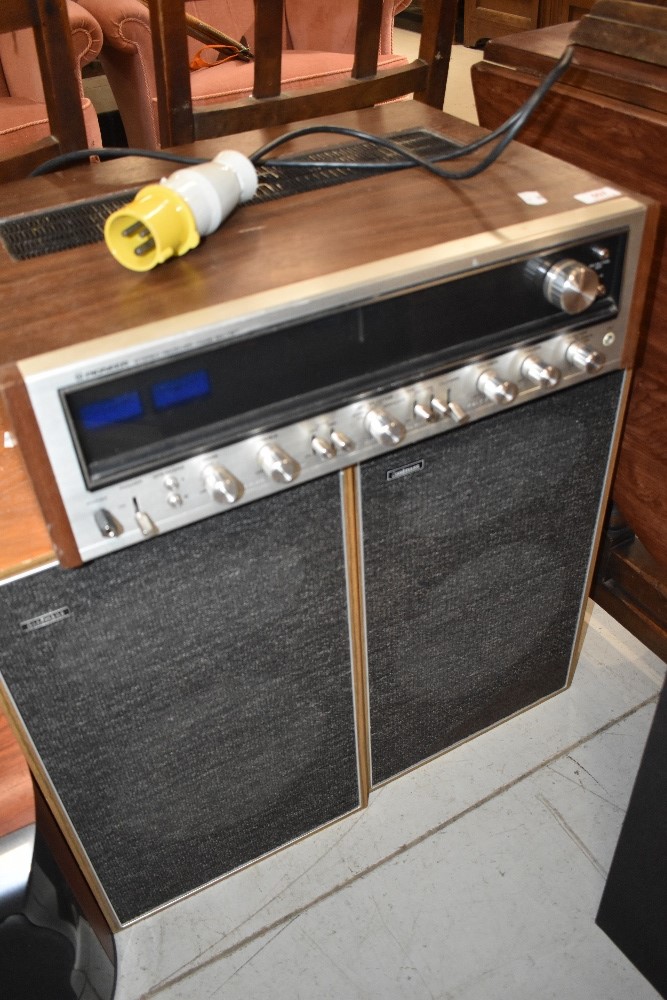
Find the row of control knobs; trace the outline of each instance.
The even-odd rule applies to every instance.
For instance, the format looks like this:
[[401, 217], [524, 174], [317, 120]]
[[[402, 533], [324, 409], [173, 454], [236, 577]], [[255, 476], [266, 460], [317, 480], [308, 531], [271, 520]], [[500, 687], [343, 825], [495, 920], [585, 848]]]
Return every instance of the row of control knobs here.
[[[258, 454], [258, 465], [272, 481], [282, 485], [293, 483], [301, 472], [301, 464], [278, 444], [271, 443], [263, 445]], [[369, 409], [365, 419], [366, 428], [377, 443], [387, 447], [395, 447], [405, 439], [406, 429], [403, 423], [382, 408]], [[204, 484], [211, 497], [218, 502], [232, 504], [243, 494], [243, 486], [228, 470], [216, 464], [209, 464], [203, 471]], [[459, 425], [470, 419], [464, 409], [456, 402], [445, 402], [434, 396], [427, 402], [416, 402], [413, 412], [416, 418], [428, 424], [446, 416]], [[492, 369], [480, 373], [477, 384], [481, 393], [494, 403], [509, 404], [516, 398], [519, 389], [514, 383], [500, 379]], [[555, 366], [545, 363], [537, 356], [529, 355], [522, 361], [521, 374], [541, 388], [552, 389], [560, 382], [561, 372]], [[311, 445], [314, 454], [324, 460], [334, 459], [340, 452], [347, 453], [354, 450], [354, 442], [342, 432], [334, 430], [328, 438], [318, 435], [312, 436]], [[569, 362], [584, 371], [594, 373], [600, 370], [605, 360], [603, 356], [582, 343], [574, 342], [567, 347], [566, 357]]]
[[[278, 444], [273, 442], [262, 445], [257, 456], [259, 466], [268, 478], [280, 485], [288, 485], [297, 479], [301, 471], [300, 463]], [[226, 468], [217, 462], [210, 462], [202, 469], [202, 481], [210, 497], [221, 505], [233, 505], [244, 495], [244, 484]], [[365, 426], [375, 441], [384, 447], [395, 447], [403, 441], [407, 432], [403, 423], [383, 409], [374, 406], [365, 415]], [[417, 401], [413, 408], [415, 419], [429, 424], [447, 417], [457, 424], [464, 424], [470, 417], [457, 402], [442, 400], [434, 395], [427, 401]], [[491, 368], [480, 373], [477, 382], [478, 391], [496, 404], [510, 404], [520, 391], [514, 383], [500, 378]], [[560, 382], [561, 373], [558, 368], [541, 360], [538, 356], [529, 353], [521, 363], [520, 374], [541, 388], [552, 389]], [[314, 435], [311, 439], [311, 447], [314, 454], [325, 461], [355, 450], [355, 443], [343, 432], [334, 429], [328, 437]], [[575, 340], [566, 349], [566, 359], [570, 364], [590, 374], [597, 373], [605, 363], [604, 356], [583, 343]], [[123, 530], [106, 509], [101, 509], [94, 514], [97, 525], [103, 537], [112, 538]], [[147, 537], [157, 532], [157, 527], [135, 501], [135, 518], [143, 535]], [[182, 502], [174, 478], [168, 475], [164, 481], [170, 505], [177, 506]]]

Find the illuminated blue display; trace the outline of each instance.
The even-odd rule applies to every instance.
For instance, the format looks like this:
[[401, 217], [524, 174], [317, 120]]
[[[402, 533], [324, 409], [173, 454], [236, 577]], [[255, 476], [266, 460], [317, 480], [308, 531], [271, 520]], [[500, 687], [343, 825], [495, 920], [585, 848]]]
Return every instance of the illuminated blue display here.
[[84, 404], [78, 409], [78, 418], [84, 430], [94, 430], [128, 421], [143, 415], [144, 410], [138, 392], [128, 392], [106, 399], [99, 400]]
[[205, 397], [210, 394], [210, 382], [208, 372], [204, 369], [154, 384], [151, 390], [153, 404], [156, 410], [160, 411]]

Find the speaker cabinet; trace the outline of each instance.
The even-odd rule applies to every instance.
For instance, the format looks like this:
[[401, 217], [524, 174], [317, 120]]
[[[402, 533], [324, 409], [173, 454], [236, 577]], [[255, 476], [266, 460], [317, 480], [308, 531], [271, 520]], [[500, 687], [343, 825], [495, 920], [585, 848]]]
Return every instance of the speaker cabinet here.
[[123, 924], [357, 808], [360, 804], [353, 682], [348, 621], [346, 561], [339, 475], [332, 475], [66, 572], [55, 567], [0, 587], [0, 617], [4, 639], [2, 673], [50, 783], [71, 823], [98, 886], [118, 921]]
[[372, 785], [377, 785], [561, 689], [567, 683], [593, 549], [623, 379], [622, 373], [612, 373], [363, 464], [360, 479]]

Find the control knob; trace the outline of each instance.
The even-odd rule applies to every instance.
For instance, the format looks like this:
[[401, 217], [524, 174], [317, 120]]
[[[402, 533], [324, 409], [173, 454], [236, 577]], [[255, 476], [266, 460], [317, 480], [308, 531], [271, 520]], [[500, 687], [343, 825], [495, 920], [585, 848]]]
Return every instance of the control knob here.
[[351, 438], [343, 432], [335, 429], [331, 434], [331, 440], [337, 450], [344, 453], [348, 453], [354, 450], [355, 445]]
[[270, 479], [280, 484], [288, 484], [293, 482], [299, 475], [301, 471], [301, 465], [281, 447], [276, 444], [265, 444], [258, 453], [258, 461], [262, 470]]
[[496, 403], [509, 404], [515, 399], [518, 393], [518, 388], [514, 383], [500, 379], [493, 370], [486, 370], [479, 376], [477, 384], [479, 390], [490, 400]]
[[406, 433], [404, 425], [386, 411], [379, 408], [373, 408], [366, 414], [366, 425], [369, 432], [379, 444], [389, 447], [399, 445], [404, 438]]
[[566, 357], [569, 362], [582, 371], [588, 374], [595, 374], [601, 370], [606, 361], [605, 355], [593, 349], [584, 343], [577, 341], [570, 343], [566, 351]]
[[336, 448], [331, 442], [319, 435], [314, 435], [311, 439], [311, 447], [314, 454], [322, 460], [329, 460], [336, 457]]
[[415, 418], [426, 423], [432, 423], [436, 421], [438, 417], [433, 405], [417, 401], [414, 405], [413, 411]]
[[598, 275], [595, 270], [573, 259], [565, 259], [551, 266], [544, 276], [543, 291], [548, 302], [571, 316], [577, 314], [589, 308], [603, 290]]
[[244, 488], [241, 482], [224, 467], [216, 463], [212, 463], [205, 466], [202, 472], [202, 476], [205, 488], [213, 500], [219, 503], [233, 504], [241, 498], [244, 492]]
[[437, 397], [432, 397], [431, 402], [431, 406], [435, 412], [442, 416], [446, 416], [450, 418], [457, 424], [461, 424], [465, 423], [470, 419], [468, 414], [457, 402], [445, 402]]
[[122, 533], [122, 528], [111, 513], [106, 508], [102, 508], [95, 511], [94, 516], [95, 522], [102, 536], [106, 538], [114, 538]]
[[524, 359], [521, 365], [521, 374], [540, 387], [545, 389], [554, 388], [559, 382], [561, 378], [561, 373], [559, 369], [542, 361], [538, 356], [530, 355]]

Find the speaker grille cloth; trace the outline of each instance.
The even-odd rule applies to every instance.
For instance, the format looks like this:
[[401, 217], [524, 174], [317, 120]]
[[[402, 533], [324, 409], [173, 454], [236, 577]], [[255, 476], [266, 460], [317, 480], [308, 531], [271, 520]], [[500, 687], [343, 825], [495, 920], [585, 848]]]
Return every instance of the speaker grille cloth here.
[[[361, 476], [373, 784], [383, 781], [565, 686], [581, 603], [623, 374], [614, 373], [364, 464]], [[423, 462], [423, 470], [387, 482], [387, 472]]]
[[[1, 660], [4, 677], [95, 869], [122, 923], [127, 921], [359, 806], [359, 798], [338, 476], [331, 476], [107, 557], [73, 571], [52, 569], [0, 588], [0, 609], [5, 645]], [[65, 606], [70, 617], [35, 631], [22, 633], [19, 623]]]

